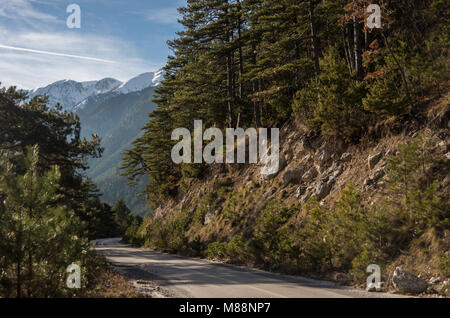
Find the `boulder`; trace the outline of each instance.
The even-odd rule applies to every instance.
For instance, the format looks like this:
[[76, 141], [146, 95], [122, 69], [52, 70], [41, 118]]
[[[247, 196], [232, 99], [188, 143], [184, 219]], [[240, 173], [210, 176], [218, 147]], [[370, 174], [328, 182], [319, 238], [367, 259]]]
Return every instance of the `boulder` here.
[[378, 152], [368, 157], [368, 163], [369, 169], [373, 169], [383, 156], [381, 152]]
[[429, 283], [433, 285], [438, 284], [442, 281], [441, 280], [439, 277], [432, 277], [429, 281]]
[[404, 270], [400, 267], [396, 267], [393, 276], [392, 280], [395, 288], [402, 292], [406, 293], [417, 294], [424, 292], [428, 286], [427, 282], [423, 279], [412, 274]]

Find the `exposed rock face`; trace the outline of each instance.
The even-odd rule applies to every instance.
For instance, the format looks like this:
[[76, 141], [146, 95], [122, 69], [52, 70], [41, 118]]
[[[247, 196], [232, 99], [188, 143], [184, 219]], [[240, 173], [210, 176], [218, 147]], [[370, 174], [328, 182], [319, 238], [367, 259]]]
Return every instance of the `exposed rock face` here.
[[302, 177], [302, 180], [305, 182], [309, 182], [313, 180], [317, 177], [318, 173], [317, 169], [315, 167], [311, 167]]
[[380, 160], [382, 157], [383, 156], [381, 152], [378, 152], [368, 157], [368, 163], [369, 169], [371, 169], [372, 170]]
[[282, 182], [285, 184], [287, 184], [300, 181], [306, 167], [306, 165], [305, 164], [301, 164], [301, 165], [295, 168], [291, 169], [287, 169], [284, 174], [282, 178]]
[[402, 292], [414, 294], [418, 294], [423, 292], [427, 289], [428, 285], [426, 281], [404, 270], [400, 267], [396, 267], [392, 278], [395, 289], [396, 288]]
[[295, 193], [295, 197], [298, 198], [305, 193], [306, 189], [307, 188], [303, 186], [299, 186], [296, 191]]
[[369, 186], [375, 184], [377, 184], [379, 180], [385, 176], [385, 174], [384, 167], [382, 167], [375, 171], [375, 172], [372, 176], [364, 180], [364, 186]]
[[383, 176], [384, 178], [385, 173], [384, 168], [381, 168], [377, 170], [374, 174], [372, 178], [373, 182], [375, 183], [379, 181]]
[[326, 146], [325, 145], [321, 147], [316, 151], [315, 155], [317, 159], [321, 164], [325, 162], [329, 159], [331, 158], [331, 152], [329, 151], [328, 150]]
[[321, 200], [327, 196], [330, 192], [334, 184], [335, 180], [334, 178], [329, 180], [326, 179], [321, 181], [318, 185], [316, 189], [316, 193], [315, 194], [318, 200]]

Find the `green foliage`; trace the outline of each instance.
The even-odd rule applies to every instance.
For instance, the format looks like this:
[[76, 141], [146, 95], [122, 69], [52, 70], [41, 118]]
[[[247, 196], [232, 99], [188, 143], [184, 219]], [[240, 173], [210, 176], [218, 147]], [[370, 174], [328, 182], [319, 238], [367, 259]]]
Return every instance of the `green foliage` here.
[[111, 207], [99, 199], [100, 195], [96, 186], [83, 175], [89, 157], [99, 157], [102, 153], [98, 136], [94, 135], [92, 141], [81, 137], [81, 128], [79, 118], [71, 113], [63, 112], [59, 106], [49, 110], [46, 105], [47, 98], [37, 97], [25, 102], [25, 95], [14, 88], [0, 88], [0, 94], [0, 178], [0, 297], [45, 297], [66, 296], [70, 293], [65, 287], [66, 267], [72, 263], [76, 263], [82, 266], [82, 280], [85, 287], [95, 268], [95, 264], [89, 240], [102, 237], [109, 237], [118, 234]]
[[385, 118], [389, 116], [400, 115], [405, 113], [407, 109], [407, 100], [405, 92], [401, 87], [401, 81], [399, 73], [389, 72], [387, 74], [377, 79], [375, 83], [370, 88], [367, 95], [363, 100], [364, 109], [373, 113], [379, 116], [379, 118]]
[[283, 256], [281, 253], [280, 244], [284, 241], [288, 234], [284, 226], [288, 221], [294, 212], [286, 207], [281, 206], [275, 201], [270, 201], [262, 211], [256, 222], [254, 233], [250, 244], [254, 255], [258, 258], [264, 258], [273, 263], [277, 261]]
[[[212, 1], [190, 0], [180, 9], [182, 29], [169, 45], [173, 53], [164, 69], [166, 74], [162, 85], [155, 89], [157, 109], [151, 113], [149, 121], [124, 158], [122, 168], [133, 184], [146, 175], [149, 182], [144, 192], [153, 209], [181, 190], [187, 191], [189, 178], [202, 178], [208, 171], [208, 167], [201, 164], [191, 165], [173, 165], [170, 156], [172, 130], [178, 127], [193, 128], [193, 119], [201, 119], [206, 127], [280, 127], [295, 116], [305, 123], [321, 128], [321, 134], [337, 136], [352, 142], [359, 141], [367, 129], [388, 117], [396, 119], [412, 110], [417, 103], [428, 97], [439, 95], [448, 79], [448, 40], [447, 14], [442, 1], [413, 1], [410, 6], [399, 0], [383, 4], [386, 22], [383, 31], [373, 30], [355, 42], [355, 30], [352, 17], [359, 18], [363, 30], [362, 3], [350, 7], [346, 1], [278, 1], [266, 0]], [[360, 66], [357, 75], [355, 63]]]
[[441, 274], [445, 277], [449, 277], [450, 275], [450, 254], [449, 253], [442, 255], [442, 256], [439, 261], [439, 268], [441, 272]]
[[449, 203], [437, 195], [439, 188], [438, 182], [433, 182], [431, 172], [434, 168], [442, 166], [442, 162], [430, 154], [430, 150], [433, 144], [433, 140], [427, 138], [422, 132], [409, 144], [400, 145], [398, 155], [389, 159], [387, 169], [387, 179], [388, 183], [387, 196], [384, 202], [385, 208], [395, 213], [400, 220], [409, 230], [403, 232], [408, 233], [415, 232], [418, 236], [427, 228], [435, 228], [440, 232], [448, 227], [449, 221], [448, 215]]
[[232, 260], [236, 262], [244, 262], [249, 259], [247, 259], [247, 245], [243, 237], [239, 235], [237, 235], [232, 238], [230, 242], [226, 243], [227, 242], [214, 242], [209, 244], [206, 251], [206, 255], [210, 258], [217, 259], [225, 259]]
[[[322, 71], [318, 78], [318, 85], [315, 103], [315, 116], [312, 124], [320, 125], [323, 133], [337, 135], [347, 140], [351, 140], [358, 135], [365, 124], [365, 114], [361, 106], [361, 101], [365, 94], [364, 84], [356, 81], [352, 77], [348, 72], [345, 60], [340, 57], [337, 49], [332, 46], [325, 54], [321, 61], [321, 67]], [[306, 100], [312, 100], [309, 95]]]
[[0, 186], [0, 196], [3, 197], [0, 207], [0, 261], [2, 269], [0, 273], [0, 294], [9, 297], [35, 297], [64, 296], [69, 292], [65, 288], [65, 268], [72, 263], [76, 263], [84, 265], [84, 261], [90, 249], [89, 241], [84, 236], [82, 224], [75, 214], [67, 207], [56, 203], [60, 197], [58, 193], [61, 174], [58, 167], [51, 167], [49, 171], [40, 175], [38, 166], [39, 158], [39, 151], [37, 146], [29, 149], [26, 157], [15, 158], [24, 170], [24, 175], [17, 175], [11, 162], [2, 152], [1, 163]]
[[205, 196], [203, 200], [197, 208], [194, 215], [194, 219], [199, 223], [203, 225], [205, 218], [206, 214], [210, 211], [212, 211], [217, 207], [218, 203], [217, 199], [219, 195], [215, 192], [208, 192]]

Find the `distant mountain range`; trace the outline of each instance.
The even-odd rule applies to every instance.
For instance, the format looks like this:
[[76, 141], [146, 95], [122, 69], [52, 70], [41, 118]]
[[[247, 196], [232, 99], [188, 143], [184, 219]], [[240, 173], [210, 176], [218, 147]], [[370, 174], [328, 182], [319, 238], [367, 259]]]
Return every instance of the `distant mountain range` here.
[[145, 186], [144, 181], [135, 188], [130, 188], [125, 177], [120, 176], [119, 166], [124, 152], [131, 147], [131, 142], [139, 136], [142, 128], [148, 120], [148, 114], [157, 107], [152, 101], [155, 87], [159, 85], [163, 78], [163, 71], [161, 71], [144, 73], [125, 82], [122, 82], [112, 78], [106, 78], [98, 81], [80, 82], [69, 80], [59, 81], [42, 88], [35, 89], [28, 92], [29, 98], [39, 95], [45, 95], [49, 97], [49, 106], [53, 107], [58, 103], [66, 110], [74, 112], [81, 118], [82, 136], [89, 138], [94, 132], [102, 138], [102, 146], [105, 150], [101, 159], [90, 159], [87, 174], [98, 186], [103, 195], [103, 199], [112, 204], [122, 197], [135, 214], [143, 215], [150, 211], [145, 200], [137, 195]]
[[122, 82], [112, 78], [106, 78], [96, 81], [77, 82], [72, 80], [61, 80], [46, 86], [28, 91], [28, 96], [30, 99], [39, 95], [45, 95], [49, 97], [49, 101], [48, 105], [52, 107], [59, 103], [65, 110], [74, 111], [80, 108], [84, 108], [88, 105], [92, 105], [93, 102], [97, 102], [119, 95], [140, 91], [148, 87], [155, 87], [159, 85], [163, 77], [163, 70], [155, 72], [150, 72], [144, 73], [133, 78], [126, 82]]

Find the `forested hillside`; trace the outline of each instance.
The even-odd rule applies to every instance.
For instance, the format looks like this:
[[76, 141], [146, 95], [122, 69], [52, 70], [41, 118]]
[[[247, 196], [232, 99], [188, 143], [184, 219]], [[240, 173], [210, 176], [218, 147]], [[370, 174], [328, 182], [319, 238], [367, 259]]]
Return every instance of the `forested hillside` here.
[[105, 97], [99, 96], [93, 101], [85, 105], [86, 107], [77, 111], [82, 124], [81, 135], [86, 137], [96, 134], [101, 137], [101, 146], [105, 149], [101, 158], [93, 158], [88, 161], [90, 167], [86, 173], [92, 179], [102, 192], [102, 199], [112, 203], [121, 197], [133, 213], [143, 216], [150, 211], [144, 197], [139, 197], [135, 195], [145, 188], [145, 179], [135, 188], [128, 187], [126, 178], [120, 176], [119, 166], [125, 151], [131, 148], [131, 142], [140, 136], [141, 129], [148, 120], [148, 114], [156, 108], [152, 101], [154, 93], [154, 87], [149, 87], [143, 90], [120, 95]]
[[[12, 87], [0, 89], [0, 297], [45, 297], [72, 296], [85, 290], [100, 269], [91, 247], [91, 239], [122, 235], [127, 227], [137, 220], [121, 200], [113, 207], [100, 200], [98, 189], [91, 180], [82, 176], [87, 167], [87, 159], [101, 157], [100, 139], [95, 136], [90, 139], [80, 138], [80, 121], [77, 116], [58, 107], [47, 108], [47, 98], [37, 96], [26, 102], [26, 94]], [[78, 264], [83, 268], [82, 272], [83, 290], [74, 291], [66, 288], [66, 267], [73, 263]]]
[[[295, 273], [324, 273], [343, 272], [347, 282], [363, 282], [367, 264], [379, 264], [390, 270], [397, 265], [407, 265], [410, 270], [427, 271], [426, 275], [449, 276], [449, 222], [448, 185], [449, 133], [448, 79], [449, 71], [448, 44], [448, 7], [445, 0], [408, 0], [374, 1], [381, 6], [381, 28], [368, 29], [366, 7], [373, 1], [321, 0], [187, 0], [187, 6], [179, 9], [182, 16], [179, 37], [169, 42], [173, 53], [165, 67], [165, 81], [155, 91], [157, 108], [126, 155], [122, 168], [130, 181], [149, 180], [145, 193], [157, 215], [129, 229], [127, 239], [134, 243]], [[279, 173], [268, 177], [260, 176], [256, 165], [173, 164], [171, 157], [171, 133], [175, 128], [185, 127], [192, 131], [194, 119], [202, 119], [205, 128], [250, 127], [280, 127], [282, 169]]]

